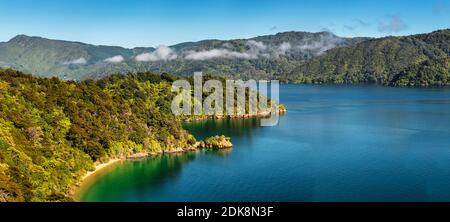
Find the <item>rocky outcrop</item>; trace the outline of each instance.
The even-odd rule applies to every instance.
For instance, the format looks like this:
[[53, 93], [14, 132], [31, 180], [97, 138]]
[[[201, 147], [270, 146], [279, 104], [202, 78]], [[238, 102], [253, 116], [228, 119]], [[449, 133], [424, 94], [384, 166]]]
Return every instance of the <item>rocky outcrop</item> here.
[[198, 147], [198, 148], [211, 149], [223, 149], [232, 148], [233, 146], [233, 145], [230, 138], [223, 135], [219, 136], [215, 136], [206, 138], [204, 141], [199, 142]]

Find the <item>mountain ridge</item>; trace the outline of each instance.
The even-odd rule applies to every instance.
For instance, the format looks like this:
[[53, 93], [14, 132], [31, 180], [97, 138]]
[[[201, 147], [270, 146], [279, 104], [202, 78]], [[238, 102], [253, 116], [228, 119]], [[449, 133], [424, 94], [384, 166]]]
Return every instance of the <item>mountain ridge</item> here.
[[265, 78], [280, 75], [285, 69], [286, 64], [292, 67], [298, 62], [315, 56], [330, 48], [342, 46], [347, 46], [366, 39], [340, 37], [328, 32], [322, 32], [314, 33], [289, 31], [291, 32], [281, 32], [274, 35], [264, 35], [246, 39], [237, 39], [225, 40], [211, 39], [194, 42], [185, 42], [166, 47], [141, 47], [127, 48], [116, 46], [95, 45], [81, 42], [49, 39], [37, 36], [18, 35], [7, 42], [0, 42], [0, 66], [13, 68], [41, 76], [55, 76], [65, 79], [73, 79], [78, 80], [90, 78], [100, 78], [115, 73], [151, 71], [156, 72], [169, 72], [179, 75], [188, 75], [195, 71], [203, 71], [209, 74], [221, 75], [236, 78]]
[[213, 39], [181, 43], [170, 46], [125, 48], [118, 46], [107, 46], [60, 40], [54, 40], [34, 36], [19, 35], [6, 42], [0, 43], [0, 67], [8, 67], [46, 77], [56, 76], [65, 79], [79, 80], [88, 79], [99, 79], [116, 73], [143, 72], [172, 73], [183, 77], [199, 71], [208, 74], [235, 79], [278, 79], [286, 82], [305, 83], [330, 83], [339, 84], [370, 83], [399, 86], [438, 86], [450, 84], [447, 61], [450, 54], [450, 29], [441, 29], [433, 32], [404, 36], [389, 36], [378, 38], [355, 37], [351, 38], [340, 37], [328, 32], [319, 32], [315, 33], [290, 31], [244, 39], [219, 40]]
[[[384, 85], [403, 86], [437, 86], [450, 85], [450, 77], [449, 64], [445, 61], [449, 61], [450, 53], [450, 29], [442, 29], [430, 33], [405, 36], [389, 36], [381, 38], [364, 41], [345, 48], [337, 48], [331, 49], [325, 54], [307, 61], [303, 64], [298, 66], [291, 72], [286, 74], [283, 78], [291, 82], [302, 83], [325, 83], [342, 84], [365, 83], [372, 83]], [[422, 66], [429, 67], [423, 70]], [[430, 67], [429, 64], [435, 64]]]

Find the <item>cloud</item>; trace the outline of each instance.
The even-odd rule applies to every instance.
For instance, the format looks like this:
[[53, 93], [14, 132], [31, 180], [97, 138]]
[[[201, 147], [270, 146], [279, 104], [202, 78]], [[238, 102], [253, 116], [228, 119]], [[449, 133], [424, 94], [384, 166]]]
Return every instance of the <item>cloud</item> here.
[[386, 22], [380, 22], [378, 28], [379, 32], [399, 32], [404, 30], [408, 28], [407, 24], [397, 15], [387, 15], [388, 21]]
[[189, 60], [206, 60], [220, 58], [225, 58], [232, 59], [230, 58], [243, 59], [257, 59], [261, 57], [270, 59], [271, 58], [278, 58], [291, 52], [298, 52], [311, 53], [315, 55], [319, 55], [328, 50], [337, 46], [342, 43], [342, 39], [331, 33], [327, 32], [313, 38], [306, 38], [298, 42], [283, 42], [280, 44], [265, 44], [264, 42], [252, 40], [248, 40], [246, 44], [249, 48], [245, 51], [233, 51], [231, 44], [224, 44], [222, 48], [218, 48], [214, 49], [197, 51], [192, 50], [185, 52], [183, 58]]
[[178, 56], [176, 52], [172, 49], [166, 46], [159, 46], [156, 50], [150, 53], [143, 53], [136, 56], [135, 59], [138, 61], [144, 62], [153, 61], [159, 61], [161, 60], [166, 61], [176, 59]]
[[267, 46], [262, 42], [257, 41], [253, 40], [249, 40], [248, 42], [247, 40], [247, 45], [249, 45], [251, 49], [253, 48], [259, 50], [266, 50], [267, 48]]
[[87, 62], [87, 60], [85, 58], [81, 57], [80, 58], [69, 61], [63, 62], [64, 65], [77, 64], [77, 65], [86, 64]]
[[187, 55], [186, 54], [185, 59], [192, 60], [205, 60], [217, 58], [230, 58], [249, 59], [255, 59], [256, 57], [255, 55], [250, 53], [244, 52], [239, 52], [233, 51], [226, 49], [211, 49], [213, 50], [193, 51], [189, 51]]
[[222, 45], [224, 48], [232, 48], [232, 44], [231, 44], [227, 42]]
[[188, 51], [184, 58], [190, 60], [205, 60], [219, 58], [226, 58], [249, 59], [254, 59], [258, 58], [263, 51], [267, 50], [268, 46], [267, 46], [262, 42], [257, 41], [253, 40], [246, 41], [246, 43], [249, 48], [247, 51], [243, 52], [233, 51], [230, 49], [233, 45], [229, 44], [224, 45], [225, 48], [197, 51]]
[[323, 34], [317, 38], [311, 39], [304, 39], [301, 43], [294, 47], [297, 49], [301, 51], [307, 51], [311, 52], [316, 55], [319, 55], [330, 49], [334, 48], [341, 44], [343, 40], [340, 38], [331, 33], [327, 33]]
[[104, 62], [115, 63], [119, 63], [123, 61], [124, 61], [124, 60], [123, 56], [119, 55], [117, 55], [112, 57], [111, 57], [104, 60]]
[[292, 46], [291, 43], [287, 42], [284, 42], [278, 46], [278, 52], [281, 56], [282, 55], [286, 54], [287, 51], [291, 50]]
[[277, 26], [273, 26], [268, 30], [273, 31], [274, 31], [278, 29], [278, 27]]

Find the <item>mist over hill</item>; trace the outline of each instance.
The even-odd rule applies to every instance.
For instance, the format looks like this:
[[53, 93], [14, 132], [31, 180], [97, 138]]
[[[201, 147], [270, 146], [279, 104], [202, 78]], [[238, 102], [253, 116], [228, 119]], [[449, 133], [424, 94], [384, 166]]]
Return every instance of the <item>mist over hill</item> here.
[[347, 47], [343, 47], [331, 49], [322, 55], [307, 61], [303, 64], [298, 66], [291, 72], [287, 72], [283, 79], [293, 82], [302, 83], [331, 83], [335, 84], [374, 83], [383, 85], [402, 86], [443, 86], [450, 85], [450, 29], [445, 29], [426, 34], [422, 34], [400, 37], [395, 37], [391, 36], [383, 38], [369, 40]]
[[194, 72], [199, 71], [209, 74], [235, 78], [255, 78], [259, 79], [278, 78], [284, 73], [291, 71], [300, 64], [307, 60], [323, 54], [328, 50], [333, 48], [350, 46], [369, 38], [342, 38], [328, 32], [311, 33], [305, 32], [286, 32], [273, 35], [269, 35], [246, 39], [224, 40], [205, 40], [197, 42], [186, 42], [171, 46], [145, 47], [139, 47], [130, 49], [116, 46], [99, 46], [82, 43], [48, 39], [40, 37], [32, 37], [20, 34], [7, 42], [0, 43], [0, 66], [13, 68], [41, 76], [55, 76], [65, 79], [81, 80], [91, 78], [98, 79], [115, 73], [138, 72], [150, 71], [155, 72], [168, 72], [178, 75], [190, 75]]
[[169, 46], [126, 48], [115, 46], [99, 46], [82, 43], [47, 39], [41, 37], [17, 36], [7, 42], [0, 43], [0, 67], [9, 67], [36, 75], [48, 77], [53, 76], [73, 80], [98, 79], [117, 73], [140, 72], [166, 72], [181, 76], [191, 75], [195, 72], [201, 71], [206, 74], [238, 79], [279, 79], [286, 82], [307, 83], [328, 83], [339, 84], [370, 83], [399, 86], [436, 86], [449, 85], [450, 30], [446, 29], [424, 34], [397, 37], [391, 36], [380, 38], [343, 38], [328, 32], [311, 33], [307, 32], [286, 32], [247, 39], [221, 40], [206, 40], [195, 42], [187, 42]]

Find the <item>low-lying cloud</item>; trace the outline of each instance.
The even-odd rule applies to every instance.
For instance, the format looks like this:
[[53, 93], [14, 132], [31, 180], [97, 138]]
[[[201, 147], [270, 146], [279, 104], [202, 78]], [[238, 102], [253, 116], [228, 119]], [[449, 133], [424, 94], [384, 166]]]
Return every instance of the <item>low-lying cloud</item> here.
[[80, 58], [69, 61], [63, 62], [64, 65], [77, 64], [77, 65], [86, 64], [87, 62], [87, 60], [85, 58], [81, 57]]
[[264, 50], [268, 49], [267, 48], [267, 46], [262, 42], [257, 41], [253, 40], [249, 40], [248, 42], [247, 40], [247, 45], [249, 45], [251, 49]]
[[326, 34], [322, 35], [317, 39], [307, 39], [303, 40], [300, 44], [296, 46], [296, 48], [303, 52], [308, 51], [312, 52], [313, 54], [318, 55], [322, 54], [326, 51], [330, 49], [334, 48], [343, 43], [343, 39], [336, 36], [330, 33], [324, 33]]
[[259, 42], [254, 40], [250, 40], [246, 42], [246, 43], [249, 48], [247, 51], [241, 52], [228, 49], [232, 47], [229, 43], [223, 46], [227, 48], [221, 48], [208, 50], [194, 51], [188, 51], [184, 57], [185, 59], [192, 60], [206, 60], [218, 58], [225, 58], [230, 59], [234, 58], [239, 59], [257, 59], [263, 51], [267, 50], [268, 47], [262, 42]]
[[407, 24], [397, 15], [387, 15], [388, 21], [384, 22], [380, 22], [378, 28], [379, 32], [391, 32], [396, 33], [404, 30], [408, 28]]
[[286, 54], [286, 53], [292, 49], [292, 47], [291, 43], [287, 42], [284, 42], [278, 46], [278, 53], [282, 55]]
[[124, 57], [120, 55], [116, 55], [116, 56], [111, 57], [104, 60], [104, 62], [113, 63], [119, 63], [124, 61]]
[[198, 51], [188, 51], [183, 58], [190, 60], [206, 60], [218, 58], [225, 58], [232, 59], [230, 58], [245, 59], [256, 59], [261, 57], [268, 58], [278, 58], [289, 53], [307, 53], [316, 55], [320, 55], [326, 51], [335, 47], [343, 43], [342, 39], [330, 33], [326, 33], [312, 38], [306, 38], [300, 41], [292, 43], [290, 42], [283, 42], [280, 44], [266, 44], [263, 42], [252, 40], [247, 41], [248, 50], [244, 51], [233, 51], [231, 46], [228, 44], [223, 48]]
[[190, 60], [205, 60], [217, 58], [230, 58], [249, 59], [253, 59], [257, 58], [256, 55], [252, 54], [248, 52], [240, 52], [232, 51], [228, 49], [214, 49], [210, 50], [194, 51], [189, 51], [187, 54], [184, 58]]
[[262, 58], [275, 59], [290, 53], [304, 53], [316, 55], [319, 55], [328, 50], [337, 46], [343, 42], [344, 40], [328, 32], [317, 36], [302, 39], [302, 40], [294, 42], [284, 42], [276, 44], [269, 44], [261, 41], [251, 40], [244, 42], [248, 49], [236, 51], [232, 43], [228, 42], [224, 43], [221, 47], [201, 50], [189, 50], [176, 52], [174, 49], [164, 46], [160, 46], [154, 51], [140, 54], [135, 57], [136, 61], [146, 62], [157, 61], [167, 61], [177, 59], [196, 60], [198, 61], [216, 59], [246, 59], [248, 60]]
[[135, 59], [138, 61], [144, 62], [153, 61], [161, 61], [159, 60], [166, 61], [176, 59], [178, 56], [176, 52], [172, 49], [166, 46], [159, 46], [155, 51], [148, 53], [143, 53], [136, 56]]

